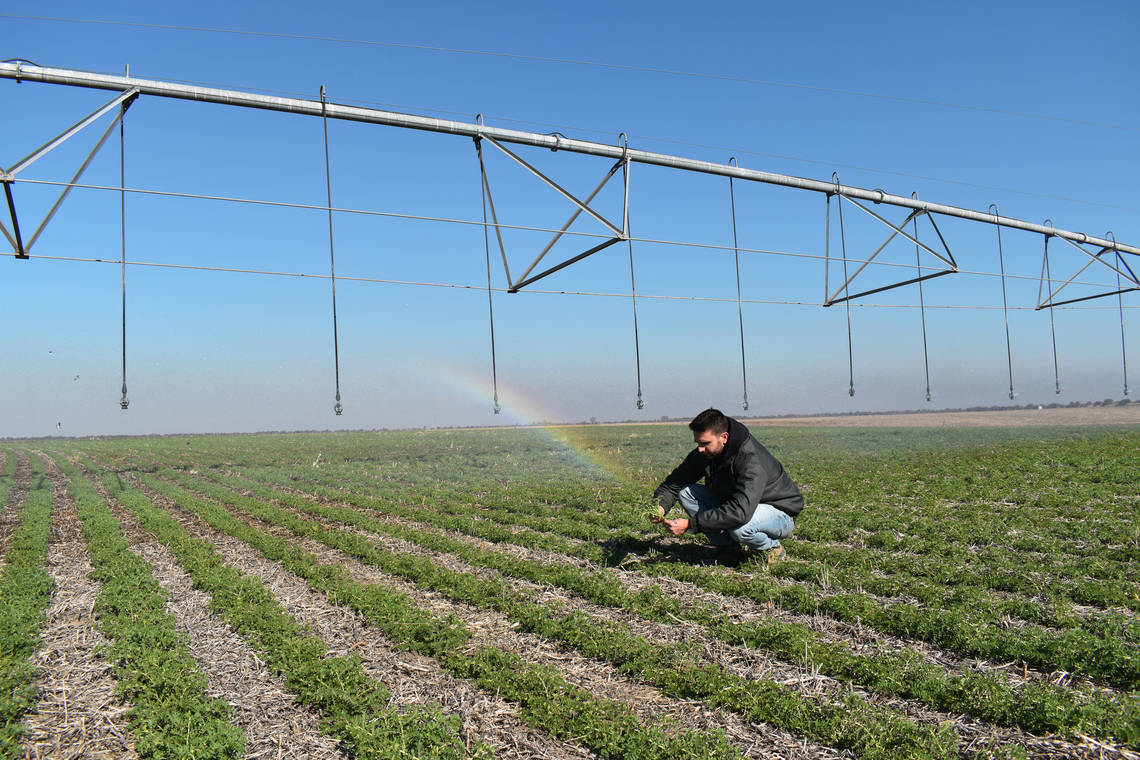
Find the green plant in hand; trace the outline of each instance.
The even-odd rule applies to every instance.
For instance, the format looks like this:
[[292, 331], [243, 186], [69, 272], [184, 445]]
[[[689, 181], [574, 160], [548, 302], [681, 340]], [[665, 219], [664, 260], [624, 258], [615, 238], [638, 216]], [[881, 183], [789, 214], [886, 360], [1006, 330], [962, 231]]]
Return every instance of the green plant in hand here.
[[648, 506], [644, 509], [644, 515], [651, 523], [660, 524], [664, 518], [665, 512], [664, 508], [655, 503]]

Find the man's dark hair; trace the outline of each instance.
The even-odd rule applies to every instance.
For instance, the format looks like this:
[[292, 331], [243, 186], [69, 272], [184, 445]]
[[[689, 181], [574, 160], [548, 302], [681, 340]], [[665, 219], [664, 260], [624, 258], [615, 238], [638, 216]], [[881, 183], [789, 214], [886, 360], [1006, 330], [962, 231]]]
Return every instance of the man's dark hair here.
[[709, 408], [698, 414], [689, 424], [690, 429], [695, 433], [702, 433], [710, 430], [714, 435], [718, 435], [729, 432], [730, 425], [729, 418], [720, 411], [714, 408]]

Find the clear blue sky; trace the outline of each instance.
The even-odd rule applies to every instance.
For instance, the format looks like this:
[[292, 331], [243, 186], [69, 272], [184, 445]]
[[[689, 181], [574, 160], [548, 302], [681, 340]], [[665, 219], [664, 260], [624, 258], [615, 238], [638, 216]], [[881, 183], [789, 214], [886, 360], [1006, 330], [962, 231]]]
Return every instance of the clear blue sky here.
[[[190, 82], [315, 98], [323, 83], [331, 100], [468, 121], [481, 112], [488, 124], [612, 143], [623, 130], [637, 148], [819, 179], [838, 171], [843, 183], [982, 210], [995, 202], [1006, 215], [1140, 244], [1140, 117], [1136, 80], [1140, 5], [1124, 2], [901, 3], [323, 3], [38, 3], [34, 19], [0, 14], [1, 56], [50, 66]], [[644, 410], [637, 410], [632, 306], [628, 297], [494, 293], [501, 416], [492, 414], [487, 291], [337, 280], [342, 418], [336, 416], [330, 282], [318, 279], [130, 266], [127, 273], [129, 411], [120, 411], [122, 292], [118, 265], [1, 257], [0, 436], [72, 435], [398, 427], [687, 416], [710, 404], [741, 414], [741, 366], [733, 251], [634, 242]], [[915, 286], [870, 297], [851, 310], [856, 396], [849, 398], [846, 311], [818, 306], [823, 296], [824, 198], [814, 193], [738, 182], [735, 187], [740, 246], [807, 255], [740, 254], [743, 295], [743, 305], [751, 415], [951, 407], [1009, 403], [1001, 281], [985, 274], [956, 274], [924, 287], [933, 402], [926, 402], [920, 313]], [[320, 119], [143, 97], [130, 110], [125, 128], [128, 187], [324, 205], [324, 154]], [[328, 274], [328, 223], [326, 213], [132, 194], [125, 205], [128, 261]], [[329, 123], [333, 206], [466, 220], [481, 220], [478, 168], [470, 139], [340, 122]], [[1055, 396], [1050, 314], [1036, 311], [1037, 280], [1007, 281], [1016, 403], [1121, 398], [1124, 377], [1115, 297], [1054, 313], [1062, 395]], [[483, 235], [479, 226], [337, 213], [334, 229], [337, 276], [486, 286]], [[732, 246], [727, 179], [633, 166], [630, 220], [636, 237]], [[0, 82], [0, 167], [9, 165], [111, 97], [106, 92], [4, 80]], [[32, 255], [120, 259], [119, 194], [77, 188], [37, 242]], [[566, 202], [500, 155], [488, 155], [488, 172], [502, 223], [557, 229], [572, 210]], [[629, 252], [623, 243], [537, 284], [534, 289], [630, 294]], [[952, 251], [965, 272], [998, 272], [996, 228], [938, 219]], [[525, 156], [581, 197], [602, 177], [607, 160], [526, 150]], [[19, 175], [21, 179], [66, 181], [97, 138], [105, 120]], [[1041, 236], [1003, 231], [1006, 272], [1035, 279], [1043, 266]], [[844, 207], [848, 256], [864, 258], [886, 237], [886, 230], [853, 207]], [[26, 236], [58, 191], [20, 182], [14, 188]], [[1131, 387], [1140, 385], [1140, 297], [1123, 298]], [[505, 232], [513, 274], [529, 264], [548, 236]], [[84, 183], [119, 184], [117, 134], [88, 169]], [[1056, 240], [1049, 249], [1054, 278], [1065, 279], [1083, 263], [1080, 253]], [[597, 201], [611, 219], [621, 218], [617, 181]], [[880, 258], [913, 265], [914, 247], [897, 241]], [[165, 28], [161, 25], [340, 39], [335, 41]], [[872, 267], [864, 282], [875, 285], [908, 270]], [[569, 256], [594, 240], [568, 238], [553, 254]], [[1098, 265], [1080, 279], [1113, 285], [1115, 277]], [[504, 272], [493, 247], [493, 286], [505, 287]], [[582, 218], [573, 229], [596, 234], [600, 227]], [[649, 296], [698, 296], [722, 301], [658, 299]], [[832, 253], [840, 250], [833, 202]]]

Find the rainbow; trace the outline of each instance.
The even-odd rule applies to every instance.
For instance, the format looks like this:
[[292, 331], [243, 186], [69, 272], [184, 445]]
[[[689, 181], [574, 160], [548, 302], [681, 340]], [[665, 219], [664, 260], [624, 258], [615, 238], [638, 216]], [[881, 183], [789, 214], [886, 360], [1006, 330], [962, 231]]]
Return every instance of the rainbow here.
[[[502, 427], [519, 426], [570, 454], [585, 470], [609, 479], [619, 479], [622, 468], [615, 457], [608, 457], [596, 448], [590, 446], [581, 433], [582, 426], [570, 424], [551, 424], [549, 420], [558, 418], [562, 413], [519, 388], [499, 380], [500, 416], [504, 419]], [[481, 405], [492, 406], [492, 395], [489, 378], [475, 373], [466, 368], [435, 362], [424, 366], [433, 382], [438, 382]]]

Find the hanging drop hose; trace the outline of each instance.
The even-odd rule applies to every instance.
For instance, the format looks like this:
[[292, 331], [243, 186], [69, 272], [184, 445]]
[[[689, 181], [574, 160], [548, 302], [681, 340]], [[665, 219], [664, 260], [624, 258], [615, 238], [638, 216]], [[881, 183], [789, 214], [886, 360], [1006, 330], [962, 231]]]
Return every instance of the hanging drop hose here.
[[637, 385], [636, 408], [640, 410], [644, 408], [644, 402], [642, 392], [641, 378], [638, 323], [636, 289], [634, 278], [634, 267], [633, 260], [632, 241], [628, 241], [631, 278], [631, 293], [633, 309], [633, 319], [635, 343], [635, 361]]
[[[1053, 358], [1055, 377], [1055, 394], [1059, 395], [1061, 391], [1059, 380], [1059, 368], [1055, 330], [1054, 307], [1049, 307], [1052, 342]], [[1051, 270], [1048, 255], [1048, 247], [1050, 236], [1046, 235], [1044, 241], [1044, 265], [1049, 291], [1052, 292], [1052, 285]], [[1050, 219], [1046, 219], [1043, 223], [1051, 227], [1053, 224]]]
[[[742, 408], [747, 411], [749, 406], [746, 367], [745, 348], [742, 308], [742, 298], [736, 216], [735, 211], [733, 178], [729, 175], [730, 205], [732, 221], [734, 254], [735, 258], [738, 313], [740, 336], [743, 395]], [[730, 157], [729, 164], [736, 165], [737, 161], [735, 157]]]
[[[632, 242], [630, 231], [628, 207], [628, 195], [630, 162], [627, 153], [622, 163], [623, 178], [626, 190], [626, 200], [624, 220], [625, 224], [625, 231], [628, 247], [631, 281], [631, 293], [635, 346], [635, 361], [637, 386], [636, 409], [644, 409], [644, 402], [642, 392], [637, 305], [637, 300]], [[623, 132], [621, 138], [625, 137]], [[628, 151], [627, 142], [625, 146]]]
[[[475, 136], [474, 142], [480, 168], [480, 179], [485, 249], [485, 256], [487, 276], [487, 293], [489, 314], [493, 393], [493, 410], [495, 414], [499, 414], [501, 410], [497, 388], [497, 372], [496, 349], [493, 306], [487, 211], [487, 194], [486, 177], [481, 146], [481, 137]], [[477, 118], [477, 122], [482, 123], [482, 118], [480, 114]]]
[[833, 173], [833, 177], [836, 187], [836, 193], [839, 199], [837, 203], [841, 237], [841, 245], [845, 283], [844, 287], [847, 328], [847, 338], [849, 358], [849, 396], [853, 397], [855, 395], [853, 375], [853, 350], [851, 320], [847, 260], [845, 246], [845, 234], [842, 210], [842, 194], [838, 192], [839, 184], [839, 178], [837, 173]]
[[334, 411], [337, 416], [341, 415], [343, 411], [341, 400], [341, 394], [339, 372], [339, 356], [337, 310], [335, 284], [335, 260], [333, 234], [333, 219], [331, 197], [331, 176], [327, 124], [327, 108], [325, 87], [321, 84], [320, 91], [320, 96], [322, 107], [322, 120], [323, 124], [325, 160], [330, 259], [330, 274], [334, 339], [334, 365], [336, 389]]
[[1125, 334], [1123, 311], [1120, 267], [1125, 265], [1122, 257], [1119, 251], [1115, 247], [1116, 241], [1113, 233], [1110, 231], [1106, 233], [1106, 238], [1111, 239], [1114, 245], [1115, 256], [1117, 265], [1115, 269], [1117, 270], [1116, 276], [1117, 286], [1118, 306], [1120, 317], [1122, 356], [1123, 382], [1123, 396], [1127, 398], [1130, 394], [1128, 383], [1128, 377]]
[[[924, 301], [923, 284], [921, 271], [920, 250], [918, 243], [917, 216], [913, 220], [916, 256], [916, 270], [920, 300], [920, 311], [922, 330], [924, 365], [926, 387], [925, 392], [925, 401], [930, 402], [932, 398], [929, 374], [928, 349]], [[917, 193], [912, 192], [912, 198], [917, 199]]]
[[128, 104], [124, 103], [120, 108], [120, 205], [121, 227], [121, 267], [122, 289], [122, 381], [120, 407], [123, 411], [129, 409], [129, 403], [126, 379], [126, 340], [127, 318], [125, 249], [126, 251], [125, 216], [125, 115]]
[[1003, 300], [1003, 313], [1005, 325], [1005, 332], [1007, 351], [1007, 363], [1009, 382], [1008, 398], [1013, 400], [1015, 396], [1012, 373], [1011, 340], [1009, 328], [1007, 295], [1001, 234], [1001, 226], [996, 220], [999, 216], [997, 204], [990, 204], [989, 209], [995, 216], [995, 225], [997, 233], [1000, 272]]

